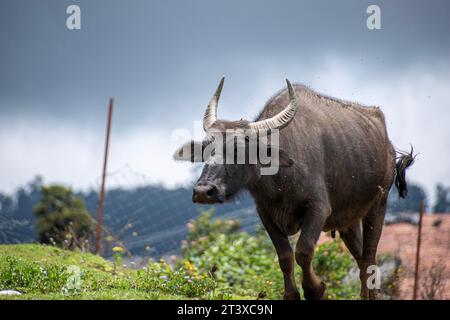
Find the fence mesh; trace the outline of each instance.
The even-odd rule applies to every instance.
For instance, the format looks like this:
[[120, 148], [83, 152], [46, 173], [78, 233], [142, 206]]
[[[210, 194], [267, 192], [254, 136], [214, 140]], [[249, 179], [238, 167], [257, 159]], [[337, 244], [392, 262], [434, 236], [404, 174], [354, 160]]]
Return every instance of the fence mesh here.
[[[139, 173], [127, 166], [108, 175], [107, 180], [108, 186], [105, 199], [104, 214], [104, 224], [107, 231], [103, 240], [104, 254], [109, 255], [108, 250], [115, 240], [120, 239], [132, 255], [146, 255], [156, 258], [179, 253], [182, 240], [186, 238], [188, 230], [187, 225], [190, 220], [196, 218], [202, 210], [214, 209], [216, 218], [227, 219], [238, 219], [242, 228], [249, 231], [260, 222], [253, 203], [247, 194], [243, 194], [230, 202], [219, 206], [201, 206], [193, 204], [191, 199], [192, 193], [191, 187], [181, 187], [168, 189], [156, 183], [146, 175]], [[96, 212], [98, 205], [96, 201], [87, 201], [90, 212]], [[114, 239], [107, 240], [107, 235], [112, 235]], [[91, 200], [96, 200], [94, 195]]]

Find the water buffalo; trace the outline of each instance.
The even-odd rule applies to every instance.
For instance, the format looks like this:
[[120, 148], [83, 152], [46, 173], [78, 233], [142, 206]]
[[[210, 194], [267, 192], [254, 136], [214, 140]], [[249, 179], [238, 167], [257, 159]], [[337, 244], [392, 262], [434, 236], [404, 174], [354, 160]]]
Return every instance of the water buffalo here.
[[[224, 81], [223, 77], [206, 111], [203, 124], [207, 136], [202, 142], [188, 142], [175, 152], [174, 158], [178, 160], [199, 161], [205, 162], [202, 173], [193, 190], [193, 201], [200, 203], [220, 203], [231, 198], [241, 190], [247, 189], [255, 201], [258, 214], [276, 249], [280, 267], [284, 276], [284, 299], [300, 299], [294, 276], [294, 260], [300, 265], [303, 271], [302, 286], [306, 300], [326, 298], [326, 286], [315, 273], [311, 264], [316, 244], [322, 231], [338, 231], [342, 239], [359, 266], [361, 285], [361, 297], [365, 299], [377, 299], [377, 289], [368, 284], [368, 267], [376, 265], [376, 253], [385, 214], [388, 194], [394, 180], [400, 196], [405, 198], [407, 191], [405, 171], [414, 161], [412, 153], [401, 153], [398, 158], [388, 137], [383, 112], [377, 107], [367, 107], [356, 103], [339, 100], [318, 93], [303, 85], [291, 85], [287, 79], [287, 90], [280, 91], [269, 100], [255, 121], [228, 121], [216, 119], [217, 106]], [[216, 154], [213, 146], [209, 155], [193, 152], [196, 148], [204, 150], [213, 144], [214, 139], [209, 133], [213, 131], [225, 133], [229, 129], [242, 129], [258, 134], [279, 130], [279, 142], [277, 146], [266, 145], [270, 152], [279, 154], [277, 160], [280, 169], [273, 175], [262, 175], [260, 171], [262, 164], [258, 162], [240, 164], [215, 161]], [[294, 251], [287, 237], [301, 231]]]

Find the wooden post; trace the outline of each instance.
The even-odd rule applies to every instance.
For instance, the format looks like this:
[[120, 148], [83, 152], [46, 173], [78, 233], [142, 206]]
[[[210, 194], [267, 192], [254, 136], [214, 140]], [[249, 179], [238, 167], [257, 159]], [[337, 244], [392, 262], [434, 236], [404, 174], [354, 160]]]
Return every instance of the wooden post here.
[[420, 255], [421, 241], [422, 226], [424, 210], [424, 205], [423, 201], [420, 202], [419, 215], [419, 221], [417, 239], [416, 257], [415, 266], [414, 283], [413, 296], [413, 300], [417, 300], [418, 287], [419, 275]]
[[113, 98], [110, 98], [109, 103], [108, 116], [107, 123], [106, 140], [105, 145], [103, 166], [101, 186], [99, 195], [98, 210], [97, 222], [96, 229], [96, 233], [95, 252], [96, 254], [100, 253], [101, 247], [101, 236], [103, 216], [103, 212], [105, 192], [105, 185], [107, 165], [108, 157], [110, 136], [111, 124], [113, 108]]

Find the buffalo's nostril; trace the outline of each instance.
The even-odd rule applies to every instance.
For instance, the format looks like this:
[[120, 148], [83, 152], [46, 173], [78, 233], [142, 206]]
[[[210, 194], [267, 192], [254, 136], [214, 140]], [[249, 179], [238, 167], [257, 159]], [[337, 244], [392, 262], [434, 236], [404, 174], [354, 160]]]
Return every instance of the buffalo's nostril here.
[[207, 190], [206, 195], [210, 197], [213, 196], [216, 190], [216, 188], [212, 186], [213, 187], [211, 187]]
[[219, 200], [218, 195], [219, 194], [218, 190], [216, 186], [212, 184], [201, 184], [194, 187], [192, 200], [194, 201], [192, 202], [205, 203], [215, 203]]

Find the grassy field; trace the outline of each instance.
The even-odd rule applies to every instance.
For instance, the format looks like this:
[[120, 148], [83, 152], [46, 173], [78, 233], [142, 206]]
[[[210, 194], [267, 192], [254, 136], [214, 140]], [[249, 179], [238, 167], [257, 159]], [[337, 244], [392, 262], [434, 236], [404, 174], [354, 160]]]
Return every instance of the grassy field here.
[[[0, 299], [184, 299], [203, 298], [207, 299], [222, 298], [233, 298], [232, 296], [224, 297], [215, 296], [212, 280], [192, 276], [183, 270], [167, 270], [169, 266], [161, 262], [152, 264], [145, 270], [136, 270], [124, 268], [93, 254], [68, 251], [49, 246], [34, 244], [21, 244], [19, 245], [0, 245], [0, 290], [17, 290], [23, 294], [19, 296], [8, 296], [0, 295]], [[81, 285], [78, 289], [69, 287], [72, 265], [81, 269]], [[167, 269], [155, 271], [159, 267]]]
[[[199, 217], [188, 224], [189, 233], [186, 240], [182, 242], [180, 253], [176, 260], [169, 263], [163, 260], [157, 261], [149, 260], [140, 270], [123, 267], [121, 247], [113, 247], [119, 251], [113, 252], [113, 260], [109, 261], [93, 254], [64, 250], [53, 246], [34, 244], [0, 245], [0, 290], [17, 290], [23, 294], [19, 296], [8, 296], [0, 295], [0, 299], [194, 299], [255, 299], [260, 296], [269, 299], [281, 299], [284, 287], [283, 277], [278, 265], [278, 260], [274, 249], [266, 233], [260, 228], [253, 235], [240, 230], [239, 223], [234, 220], [214, 219], [212, 211], [205, 211]], [[315, 270], [327, 285], [328, 299], [358, 299], [359, 281], [348, 281], [347, 274], [357, 266], [344, 247], [342, 241], [336, 239], [317, 246], [313, 263]], [[301, 279], [301, 269], [297, 267], [295, 272], [297, 280]]]

